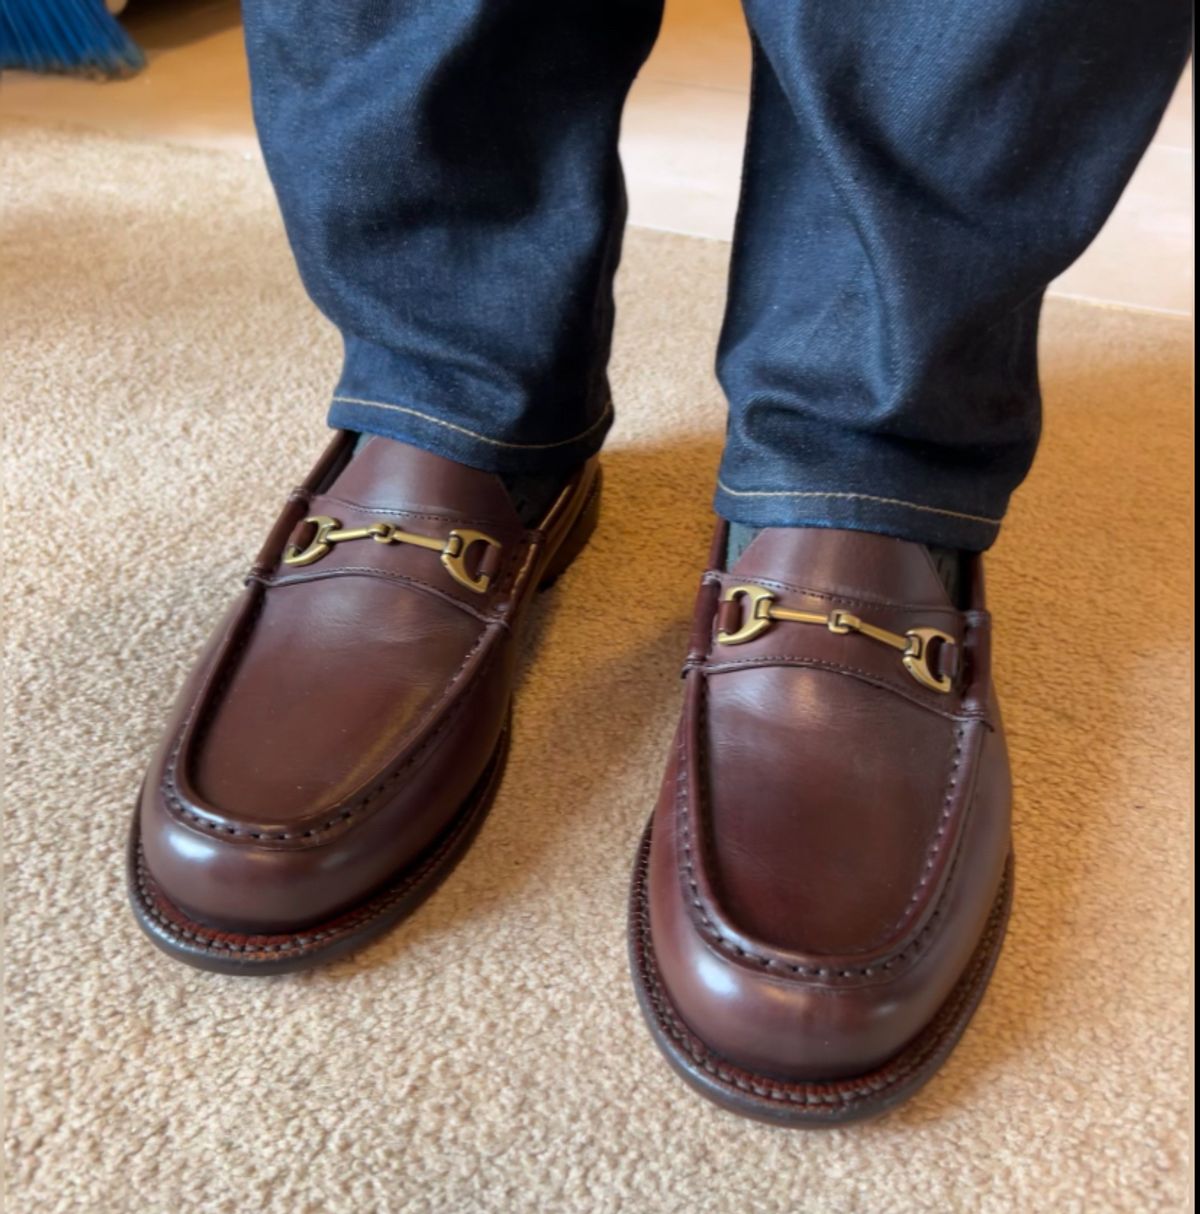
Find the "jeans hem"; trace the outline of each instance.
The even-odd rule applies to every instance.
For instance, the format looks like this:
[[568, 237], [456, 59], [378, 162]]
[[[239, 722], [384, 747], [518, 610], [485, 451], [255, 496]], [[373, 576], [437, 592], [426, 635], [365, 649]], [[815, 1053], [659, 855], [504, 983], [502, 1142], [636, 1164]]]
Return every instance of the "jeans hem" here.
[[369, 400], [340, 394], [333, 396], [327, 419], [331, 427], [376, 435], [400, 441], [484, 471], [505, 474], [569, 471], [600, 450], [614, 418], [611, 399], [605, 404], [599, 416], [586, 428], [561, 440], [542, 443], [517, 442], [491, 436], [418, 405]]
[[868, 531], [931, 545], [975, 551], [986, 550], [996, 541], [1002, 519], [947, 508], [930, 506], [881, 493], [862, 493], [846, 490], [751, 491], [734, 489], [719, 481], [714, 502], [715, 512], [729, 521], [755, 527], [813, 527]]

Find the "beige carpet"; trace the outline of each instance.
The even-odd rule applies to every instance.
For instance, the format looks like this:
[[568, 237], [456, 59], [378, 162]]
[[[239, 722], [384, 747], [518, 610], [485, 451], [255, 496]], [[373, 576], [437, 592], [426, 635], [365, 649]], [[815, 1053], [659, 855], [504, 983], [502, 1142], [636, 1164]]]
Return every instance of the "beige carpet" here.
[[979, 1016], [942, 1075], [902, 1112], [859, 1128], [806, 1136], [745, 1123], [705, 1105], [670, 1074], [642, 1027], [626, 972], [623, 929], [628, 871], [673, 726], [686, 621], [708, 534], [707, 506], [722, 433], [722, 403], [709, 371], [724, 276], [724, 245], [633, 231], [623, 274], [606, 512], [593, 546], [539, 608], [521, 683], [512, 765], [492, 816], [466, 862], [411, 922], [355, 959], [306, 976], [254, 981], [202, 975], [166, 960], [139, 935], [123, 901], [122, 844], [134, 793], [172, 693], [287, 491], [318, 449], [339, 344], [301, 294], [261, 169], [236, 157], [0, 125], [0, 381], [7, 431], [7, 739], [9, 1208], [15, 1211], [332, 1214], [383, 1211], [1170, 1211], [1186, 1204], [1189, 974], [1189, 329], [1182, 321], [1051, 304], [1045, 340], [1046, 445], [991, 563], [999, 658], [1017, 777], [1018, 897], [1007, 948]]

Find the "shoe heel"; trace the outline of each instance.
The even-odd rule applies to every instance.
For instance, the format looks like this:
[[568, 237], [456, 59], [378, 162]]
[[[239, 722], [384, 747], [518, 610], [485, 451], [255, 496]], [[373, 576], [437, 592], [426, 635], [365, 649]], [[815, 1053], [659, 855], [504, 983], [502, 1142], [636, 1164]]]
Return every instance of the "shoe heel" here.
[[537, 586], [539, 592], [549, 589], [582, 551], [593, 534], [599, 519], [602, 478], [602, 471], [598, 471], [596, 479], [588, 498], [569, 533], [548, 563]]

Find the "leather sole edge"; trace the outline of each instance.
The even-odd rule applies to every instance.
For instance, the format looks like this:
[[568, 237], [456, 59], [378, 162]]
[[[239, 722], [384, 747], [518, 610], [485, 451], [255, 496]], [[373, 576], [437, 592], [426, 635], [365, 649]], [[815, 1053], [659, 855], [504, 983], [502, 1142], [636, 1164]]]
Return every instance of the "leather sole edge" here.
[[930, 1023], [897, 1056], [862, 1076], [827, 1082], [786, 1081], [737, 1068], [710, 1049], [686, 1024], [669, 999], [658, 970], [650, 934], [648, 893], [646, 885], [652, 825], [643, 834], [634, 868], [630, 899], [628, 941], [631, 971], [638, 1002], [656, 1044], [676, 1072], [696, 1091], [726, 1110], [761, 1121], [797, 1129], [838, 1126], [879, 1116], [909, 1098], [939, 1070], [967, 1027], [984, 994], [1002, 947], [1012, 900], [1014, 861], [1010, 851], [999, 891], [981, 938], [959, 981]]

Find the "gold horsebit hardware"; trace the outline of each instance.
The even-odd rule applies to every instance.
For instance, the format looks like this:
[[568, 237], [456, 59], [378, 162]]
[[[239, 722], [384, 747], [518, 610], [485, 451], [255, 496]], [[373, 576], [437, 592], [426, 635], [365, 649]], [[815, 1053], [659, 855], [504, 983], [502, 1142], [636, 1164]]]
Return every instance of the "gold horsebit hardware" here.
[[290, 544], [283, 558], [283, 564], [294, 567], [310, 565], [324, 557], [336, 543], [368, 539], [383, 544], [393, 543], [409, 545], [439, 552], [442, 565], [454, 580], [475, 593], [486, 593], [491, 581], [491, 573], [482, 572], [472, 576], [466, 566], [466, 556], [475, 545], [482, 543], [496, 551], [502, 546], [495, 539], [480, 531], [463, 528], [452, 529], [444, 540], [405, 531], [393, 524], [379, 521], [359, 528], [343, 528], [337, 518], [317, 515], [306, 518], [303, 523], [316, 527], [315, 535], [305, 548]]
[[912, 628], [902, 635], [873, 625], [846, 611], [835, 610], [827, 614], [794, 610], [776, 606], [774, 593], [760, 586], [743, 584], [728, 588], [722, 596], [722, 602], [732, 603], [741, 598], [748, 599], [750, 610], [743, 623], [733, 632], [718, 630], [717, 641], [723, 645], [738, 645], [754, 639], [778, 621], [820, 625], [837, 635], [857, 633], [901, 651], [903, 666], [919, 684], [940, 693], [948, 693], [953, 685], [950, 676], [935, 674], [929, 665], [931, 642], [954, 645], [955, 638], [940, 630], [928, 627]]

